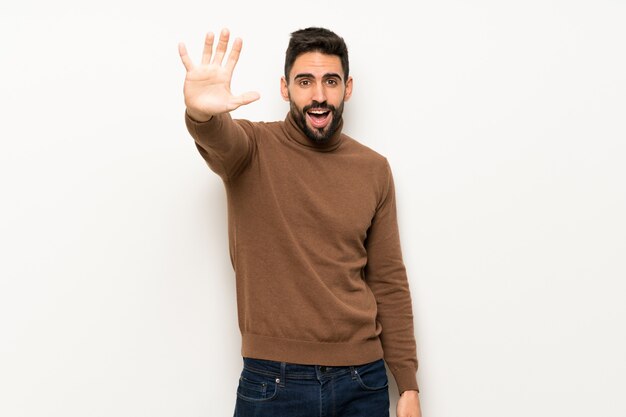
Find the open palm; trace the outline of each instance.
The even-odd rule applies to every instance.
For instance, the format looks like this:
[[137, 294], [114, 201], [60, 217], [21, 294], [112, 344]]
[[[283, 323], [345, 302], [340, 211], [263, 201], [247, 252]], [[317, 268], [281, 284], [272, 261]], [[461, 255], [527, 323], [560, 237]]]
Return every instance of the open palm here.
[[187, 71], [183, 91], [187, 110], [190, 116], [198, 121], [207, 121], [214, 115], [229, 112], [259, 99], [259, 94], [255, 92], [249, 92], [236, 96], [232, 94], [230, 87], [233, 72], [239, 58], [243, 42], [239, 38], [235, 39], [225, 64], [223, 63], [229, 41], [229, 33], [228, 29], [223, 29], [220, 34], [219, 41], [213, 54], [214, 33], [209, 32], [206, 36], [202, 59], [200, 65], [195, 65], [188, 55], [185, 45], [181, 42], [178, 47], [181, 59]]

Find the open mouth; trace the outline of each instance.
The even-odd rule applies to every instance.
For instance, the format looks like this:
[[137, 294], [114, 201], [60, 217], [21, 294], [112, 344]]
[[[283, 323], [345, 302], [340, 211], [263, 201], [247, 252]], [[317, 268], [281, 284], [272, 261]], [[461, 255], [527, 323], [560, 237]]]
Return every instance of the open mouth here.
[[328, 109], [317, 109], [313, 108], [315, 109], [310, 109], [306, 112], [308, 120], [309, 120], [311, 125], [315, 128], [321, 129], [327, 126], [331, 119], [331, 111]]

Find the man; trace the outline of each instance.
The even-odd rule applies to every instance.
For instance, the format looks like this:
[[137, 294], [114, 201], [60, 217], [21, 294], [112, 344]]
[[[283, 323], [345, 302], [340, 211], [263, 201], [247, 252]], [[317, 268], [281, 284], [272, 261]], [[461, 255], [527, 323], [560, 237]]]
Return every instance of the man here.
[[392, 174], [386, 158], [342, 133], [344, 102], [350, 98], [354, 82], [349, 74], [348, 52], [343, 39], [325, 28], [309, 28], [293, 32], [286, 54], [285, 73], [281, 81], [281, 95], [291, 106], [285, 121], [266, 123], [231, 119], [229, 112], [260, 98], [252, 91], [235, 97], [230, 90], [230, 82], [242, 48], [242, 39], [235, 39], [224, 64], [229, 42], [229, 30], [223, 29], [213, 52], [214, 34], [207, 33], [201, 63], [195, 66], [181, 42], [178, 52], [187, 71], [184, 87], [187, 127], [199, 151], [211, 169], [221, 177], [227, 191], [230, 253], [236, 276], [238, 314], [244, 364], [237, 391], [236, 416], [299, 417], [323, 415], [345, 417], [388, 417], [389, 401], [383, 357], [397, 382], [400, 393], [397, 417], [417, 417], [421, 416], [416, 377], [417, 365], [411, 299], [400, 248]]

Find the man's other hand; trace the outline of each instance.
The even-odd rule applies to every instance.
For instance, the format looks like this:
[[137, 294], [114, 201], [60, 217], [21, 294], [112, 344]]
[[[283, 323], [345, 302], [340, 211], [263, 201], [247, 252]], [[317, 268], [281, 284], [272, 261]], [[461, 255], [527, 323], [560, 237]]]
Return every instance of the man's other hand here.
[[396, 414], [397, 412], [397, 417], [421, 417], [421, 410], [418, 391], [412, 390], [407, 390], [402, 393], [398, 400]]

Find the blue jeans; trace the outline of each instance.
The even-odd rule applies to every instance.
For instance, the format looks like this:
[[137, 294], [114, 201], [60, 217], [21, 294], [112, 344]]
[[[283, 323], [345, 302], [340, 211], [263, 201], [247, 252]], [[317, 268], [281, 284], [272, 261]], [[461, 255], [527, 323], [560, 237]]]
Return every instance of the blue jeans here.
[[357, 366], [334, 366], [302, 365], [248, 358], [244, 358], [244, 365], [239, 381], [234, 417], [389, 417], [389, 407], [388, 382], [383, 359], [371, 363]]

